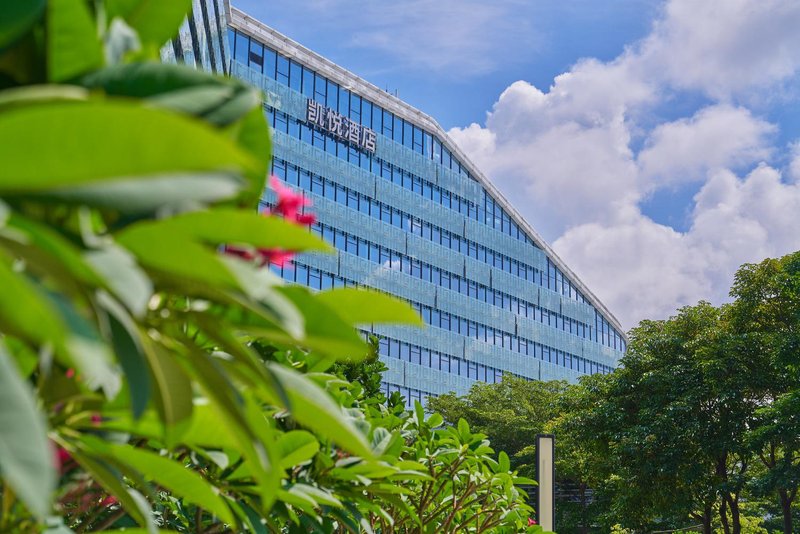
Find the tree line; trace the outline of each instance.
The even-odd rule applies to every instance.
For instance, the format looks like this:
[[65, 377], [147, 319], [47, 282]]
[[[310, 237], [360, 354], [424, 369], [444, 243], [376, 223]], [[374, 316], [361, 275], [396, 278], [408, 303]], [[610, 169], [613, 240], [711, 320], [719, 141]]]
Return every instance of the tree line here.
[[462, 417], [489, 437], [498, 449], [505, 450], [522, 474], [532, 474], [534, 454], [531, 444], [536, 433], [551, 432], [557, 436], [557, 483], [571, 495], [559, 501], [556, 529], [560, 532], [607, 532], [615, 529], [636, 532], [669, 531], [690, 527], [704, 533], [797, 532], [799, 512], [796, 499], [800, 478], [800, 251], [780, 258], [742, 266], [735, 275], [728, 304], [716, 307], [706, 302], [680, 309], [666, 320], [645, 320], [629, 332], [628, 351], [613, 374], [582, 377], [577, 384], [529, 382], [508, 376], [498, 385], [476, 384], [466, 397], [447, 395], [430, 400], [429, 406], [451, 422]]

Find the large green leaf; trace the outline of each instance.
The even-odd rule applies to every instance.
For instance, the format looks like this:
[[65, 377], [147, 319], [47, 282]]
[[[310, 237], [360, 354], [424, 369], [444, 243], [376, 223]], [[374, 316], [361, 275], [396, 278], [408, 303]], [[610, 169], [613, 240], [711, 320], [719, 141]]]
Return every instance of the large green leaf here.
[[50, 292], [48, 297], [60, 314], [68, 330], [64, 352], [86, 385], [93, 389], [102, 388], [108, 398], [114, 398], [119, 391], [121, 386], [121, 377], [113, 361], [113, 357], [109, 348], [98, 332], [95, 323], [90, 321], [77, 311], [73, 302], [60, 293]]
[[130, 236], [148, 230], [169, 235], [179, 235], [215, 247], [222, 244], [239, 245], [248, 245], [260, 248], [275, 249], [275, 248], [299, 251], [333, 251], [329, 244], [309, 232], [307, 228], [292, 224], [277, 217], [267, 217], [248, 210], [221, 209], [196, 211], [153, 222], [140, 223], [120, 233], [118, 239], [128, 241]]
[[125, 19], [128, 25], [137, 31], [142, 43], [148, 43], [159, 47], [176, 35], [181, 24], [190, 9], [192, 4], [191, 0], [105, 0], [109, 17], [119, 16]]
[[45, 196], [50, 199], [63, 201], [76, 204], [84, 204], [100, 208], [110, 208], [125, 214], [137, 215], [162, 211], [173, 211], [237, 198], [246, 185], [244, 179], [229, 173], [221, 172], [217, 173], [190, 174], [184, 175], [176, 174], [159, 177], [151, 176], [147, 178], [147, 185], [143, 186], [141, 177], [103, 182], [47, 192]]
[[250, 278], [242, 278], [240, 273], [232, 273], [231, 268], [217, 250], [220, 245], [227, 244], [265, 248], [278, 248], [296, 250], [329, 250], [328, 245], [305, 229], [274, 217], [265, 217], [247, 210], [215, 209], [182, 214], [168, 219], [138, 223], [125, 228], [116, 236], [117, 241], [137, 256], [139, 263], [178, 282], [189, 281], [211, 288], [236, 288], [254, 295], [257, 289], [244, 286]]
[[50, 512], [52, 492], [55, 488], [56, 478], [52, 463], [53, 455], [47, 438], [45, 421], [43, 416], [36, 407], [36, 401], [28, 384], [23, 381], [2, 344], [0, 344], [0, 430], [0, 474], [35, 516], [43, 518]]
[[47, 0], [47, 62], [48, 80], [56, 82], [68, 80], [100, 66], [103, 62], [102, 47], [97, 35], [93, 18], [85, 0]]
[[[328, 393], [306, 377], [279, 364], [268, 364], [270, 370], [282, 384], [289, 398], [290, 405], [286, 407], [300, 424], [331, 440], [343, 448], [356, 455], [367, 458], [372, 457], [372, 451], [364, 436]], [[272, 392], [265, 392], [273, 403], [279, 402]]]
[[14, 255], [25, 260], [28, 268], [39, 277], [55, 280], [61, 290], [67, 292], [82, 293], [86, 286], [92, 287], [103, 286], [103, 281], [81, 255], [80, 249], [53, 228], [13, 212], [8, 219], [6, 227], [0, 227], [0, 244]]
[[230, 524], [234, 522], [233, 515], [216, 488], [196, 473], [177, 461], [148, 450], [136, 448], [126, 444], [110, 444], [99, 439], [86, 436], [83, 441], [96, 453], [108, 456], [136, 470], [146, 478], [155, 482], [169, 490], [176, 496], [198, 506], [220, 518], [224, 522]]
[[185, 430], [192, 412], [193, 402], [193, 395], [191, 382], [175, 356], [171, 354], [159, 344], [148, 339], [145, 334], [140, 337], [155, 383], [157, 395], [157, 404], [161, 418], [165, 425], [168, 441], [172, 441], [180, 435], [180, 431]]
[[[110, 95], [143, 98], [156, 105], [192, 114], [218, 126], [227, 126], [237, 121], [254, 109], [261, 111], [261, 97], [259, 91], [236, 79], [220, 77], [180, 65], [151, 62], [139, 62], [113, 66], [93, 72], [81, 81], [84, 86], [94, 89], [100, 89]], [[262, 113], [260, 127], [266, 136], [266, 130]]]
[[45, 6], [45, 0], [27, 0], [23, 1], [7, 1], [0, 3], [0, 49], [4, 48], [27, 32], [36, 21], [40, 18]]
[[281, 435], [277, 442], [277, 446], [281, 459], [281, 467], [285, 469], [289, 469], [301, 463], [308, 461], [316, 454], [319, 449], [319, 443], [315, 437], [310, 432], [298, 430], [294, 430]]
[[423, 324], [419, 315], [411, 306], [395, 297], [375, 291], [352, 288], [337, 288], [317, 293], [317, 299], [334, 309], [344, 319], [353, 324], [384, 323], [403, 323], [418, 326]]
[[354, 360], [364, 357], [368, 352], [368, 347], [361, 337], [356, 331], [353, 324], [342, 319], [336, 308], [330, 306], [321, 300], [318, 295], [313, 294], [305, 288], [297, 286], [288, 286], [277, 289], [290, 299], [303, 313], [306, 323], [306, 337], [300, 342], [311, 349], [322, 354], [338, 358], [347, 358]]
[[58, 347], [62, 347], [65, 341], [66, 329], [61, 317], [56, 313], [51, 304], [37, 288], [22, 273], [16, 273], [5, 263], [4, 258], [0, 255], [0, 308], [0, 329], [5, 333], [17, 335], [37, 345], [48, 345]]
[[272, 158], [271, 149], [271, 142], [269, 134], [269, 128], [264, 128], [265, 120], [263, 111], [260, 106], [253, 109], [240, 120], [228, 127], [230, 137], [235, 140], [238, 145], [248, 151], [261, 165], [255, 172], [250, 181], [250, 189], [244, 196], [245, 204], [253, 207], [257, 205], [265, 187], [267, 174], [269, 170]]
[[84, 254], [86, 261], [93, 266], [96, 271], [103, 276], [105, 284], [135, 316], [142, 317], [145, 313], [147, 304], [153, 292], [153, 283], [136, 263], [132, 255], [124, 249], [114, 244], [111, 244], [103, 248], [89, 251]]
[[150, 400], [152, 388], [146, 357], [143, 350], [134, 321], [116, 301], [104, 294], [100, 294], [97, 301], [107, 313], [107, 318], [114, 351], [127, 379], [127, 390], [130, 397], [132, 414], [135, 418], [139, 418], [144, 412]]
[[[198, 121], [159, 109], [142, 107], [131, 102], [110, 100], [79, 103], [52, 103], [13, 109], [0, 115], [0, 160], [3, 164], [0, 174], [0, 195], [44, 193], [50, 190], [61, 190], [109, 179], [162, 178], [167, 174], [208, 173], [253, 173], [264, 164], [239, 148], [230, 139]], [[36, 147], [36, 157], [31, 157], [30, 147]]]

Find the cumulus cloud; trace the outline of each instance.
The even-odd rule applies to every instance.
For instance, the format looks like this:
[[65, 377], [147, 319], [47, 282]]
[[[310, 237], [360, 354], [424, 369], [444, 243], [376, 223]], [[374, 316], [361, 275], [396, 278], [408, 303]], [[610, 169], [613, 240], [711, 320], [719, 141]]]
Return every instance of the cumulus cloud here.
[[684, 118], [657, 126], [648, 137], [647, 147], [639, 153], [637, 160], [645, 177], [661, 181], [662, 185], [693, 181], [703, 178], [708, 170], [756, 163], [770, 157], [769, 135], [775, 132], [775, 126], [754, 116], [745, 108], [721, 104], [703, 108], [690, 118]]
[[776, 257], [800, 249], [800, 232], [796, 231], [800, 206], [800, 185], [784, 183], [778, 170], [761, 164], [742, 179], [726, 169], [713, 173], [696, 196], [691, 228], [685, 232], [678, 232], [639, 213], [611, 225], [591, 223], [572, 228], [553, 243], [555, 250], [618, 316], [624, 326], [631, 327], [643, 318], [666, 318], [679, 307], [705, 299], [720, 303], [727, 294], [735, 271], [742, 263], [759, 261], [766, 257]]
[[797, 51], [800, 47], [800, 3], [792, 0], [721, 0], [710, 2], [698, 2], [694, 0], [671, 0], [666, 5], [663, 18], [656, 23], [653, 33], [641, 44], [641, 49], [636, 58], [636, 64], [650, 77], [661, 78], [677, 87], [702, 91], [714, 98], [722, 100], [782, 81], [795, 75], [800, 63]]
[[[760, 106], [797, 79], [800, 57], [800, 3], [788, 0], [729, 0], [710, 2], [671, 0], [665, 6], [650, 35], [610, 62], [582, 59], [544, 91], [524, 81], [514, 82], [499, 96], [484, 124], [452, 129], [449, 134], [493, 180], [517, 208], [552, 243], [556, 251], [628, 328], [644, 318], [665, 318], [678, 307], [705, 299], [718, 303], [725, 300], [734, 270], [742, 263], [784, 254], [800, 247], [800, 232], [796, 231], [800, 206], [800, 142], [790, 146], [791, 157], [783, 157], [775, 142], [779, 129], [753, 109], [750, 95], [761, 92]], [[643, 212], [643, 201], [662, 188], [673, 188], [690, 184], [697, 189], [688, 207], [690, 227], [682, 232], [657, 222]], [[682, 116], [663, 112], [682, 94], [693, 94], [700, 103]], [[786, 163], [783, 174], [777, 165]]]

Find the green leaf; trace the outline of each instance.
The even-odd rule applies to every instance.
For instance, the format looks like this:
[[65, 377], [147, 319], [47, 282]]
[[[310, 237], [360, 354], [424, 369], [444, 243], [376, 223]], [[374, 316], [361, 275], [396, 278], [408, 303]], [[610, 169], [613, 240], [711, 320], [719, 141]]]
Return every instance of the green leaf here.
[[95, 324], [84, 317], [76, 310], [72, 302], [62, 294], [50, 292], [48, 296], [59, 312], [68, 329], [68, 334], [65, 344], [67, 355], [88, 387], [92, 389], [102, 388], [108, 398], [114, 398], [120, 390], [121, 384], [121, 379], [118, 371], [113, 363], [112, 355], [107, 345], [97, 332]]
[[135, 316], [142, 317], [146, 310], [147, 304], [153, 292], [152, 282], [136, 263], [134, 257], [127, 251], [121, 247], [114, 245], [110, 245], [101, 249], [90, 251], [84, 254], [86, 261], [104, 278], [105, 284], [126, 306]]
[[229, 133], [239, 146], [248, 151], [257, 161], [261, 162], [261, 166], [255, 170], [254, 174], [250, 176], [250, 190], [243, 196], [247, 206], [256, 207], [266, 186], [266, 180], [272, 158], [269, 128], [265, 128], [265, 119], [263, 109], [259, 106], [250, 111], [246, 116], [229, 127]]
[[169, 234], [178, 234], [214, 247], [224, 244], [237, 245], [249, 245], [254, 247], [271, 249], [275, 248], [298, 251], [333, 251], [326, 242], [312, 234], [307, 228], [292, 224], [278, 217], [264, 216], [249, 210], [241, 210], [220, 208], [212, 210], [193, 211], [151, 223], [138, 223], [135, 227], [121, 233], [120, 237], [141, 231], [146, 228]]
[[239, 195], [245, 184], [243, 180], [235, 175], [223, 173], [172, 175], [161, 177], [147, 177], [147, 186], [142, 186], [142, 178], [133, 178], [100, 183], [92, 185], [82, 185], [71, 188], [47, 192], [45, 196], [49, 199], [78, 204], [85, 204], [100, 208], [114, 209], [123, 214], [132, 215], [151, 213], [161, 210], [188, 208], [232, 199]]
[[16, 335], [37, 345], [63, 346], [66, 332], [65, 326], [60, 316], [56, 313], [51, 304], [23, 274], [14, 273], [4, 261], [0, 254], [0, 285], [3, 289], [0, 293], [0, 329], [5, 333]]
[[22, 216], [13, 212], [8, 219], [6, 228], [0, 228], [0, 242], [15, 255], [25, 259], [27, 267], [42, 277], [51, 277], [59, 283], [64, 291], [82, 292], [84, 284], [90, 286], [102, 286], [103, 281], [81, 255], [81, 251], [71, 242], [51, 227]]
[[429, 418], [427, 422], [428, 425], [432, 428], [436, 428], [442, 425], [444, 421], [442, 416], [437, 413], [433, 413]]
[[83, 441], [94, 451], [110, 457], [132, 468], [140, 473], [146, 478], [155, 482], [169, 490], [176, 496], [198, 506], [220, 518], [224, 522], [230, 524], [234, 523], [233, 514], [219, 495], [219, 490], [193, 471], [177, 461], [148, 450], [136, 448], [129, 445], [115, 445], [109, 444], [99, 439], [86, 436]]
[[131, 408], [133, 416], [138, 419], [144, 412], [149, 402], [152, 390], [150, 375], [148, 371], [147, 360], [138, 337], [138, 332], [134, 323], [121, 306], [110, 298], [101, 294], [98, 299], [99, 303], [108, 313], [107, 317], [114, 351], [122, 367], [127, 379], [127, 386], [131, 401]]
[[289, 469], [293, 467], [309, 460], [316, 454], [319, 449], [319, 444], [314, 435], [306, 431], [296, 430], [285, 433], [279, 437], [277, 444], [277, 448], [281, 458], [281, 467], [284, 469]]
[[177, 34], [180, 26], [190, 9], [192, 4], [191, 0], [140, 0], [136, 1], [128, 0], [106, 0], [109, 17], [120, 16], [134, 29], [138, 32], [140, 40], [144, 43], [148, 43], [159, 47]]
[[3, 2], [0, 8], [0, 49], [4, 48], [26, 33], [41, 16], [44, 10], [45, 4], [45, 0], [26, 0], [24, 1], [9, 1]]
[[179, 423], [187, 423], [192, 412], [193, 402], [193, 395], [191, 382], [185, 372], [177, 361], [175, 355], [169, 353], [161, 346], [142, 336], [140, 338], [143, 342], [144, 353], [148, 360], [151, 371], [155, 380], [159, 413], [166, 427], [168, 441], [174, 440], [185, 429], [183, 424], [178, 428]]
[[0, 110], [6, 107], [21, 106], [57, 100], [66, 100], [68, 101], [75, 100], [79, 101], [88, 99], [90, 93], [85, 88], [71, 85], [62, 85], [49, 84], [45, 85], [37, 85], [16, 87], [3, 90], [0, 94]]
[[45, 419], [38, 409], [31, 388], [23, 381], [2, 344], [0, 344], [0, 429], [0, 474], [33, 514], [40, 518], [46, 517], [51, 507], [51, 499], [56, 483], [55, 471], [52, 464], [53, 456], [47, 437]]
[[354, 360], [364, 357], [370, 350], [352, 324], [341, 319], [335, 308], [326, 304], [305, 288], [297, 286], [286, 286], [277, 289], [283, 294], [288, 297], [303, 314], [305, 319], [305, 338], [300, 341], [303, 345], [320, 353], [339, 358], [347, 358]]
[[317, 294], [317, 299], [333, 308], [344, 319], [353, 324], [386, 323], [401, 323], [419, 326], [423, 325], [419, 314], [406, 302], [381, 292], [348, 287], [331, 289]]
[[[265, 217], [250, 210], [217, 209], [186, 213], [167, 219], [137, 223], [125, 228], [116, 236], [117, 242], [124, 246], [136, 256], [140, 264], [182, 282], [188, 280], [209, 288], [237, 288], [254, 295], [255, 289], [242, 287], [242, 281], [247, 282], [246, 278], [238, 279], [218, 251], [219, 246], [225, 244], [263, 248], [278, 248], [296, 250], [327, 250], [329, 246], [305, 229], [274, 217]], [[237, 270], [237, 275], [243, 274]]]
[[103, 62], [102, 47], [98, 38], [93, 19], [86, 0], [47, 0], [47, 62], [48, 80], [56, 82], [68, 80], [100, 66]]
[[[0, 160], [4, 163], [0, 173], [0, 195], [43, 193], [62, 190], [103, 180], [163, 178], [166, 174], [209, 173], [252, 173], [264, 165], [224, 136], [198, 121], [159, 109], [142, 107], [132, 102], [107, 100], [78, 103], [58, 102], [12, 109], [0, 115]], [[30, 148], [36, 146], [36, 158], [30, 157]]]
[[[116, 65], [91, 73], [80, 82], [86, 87], [103, 90], [108, 95], [142, 98], [153, 104], [197, 116], [217, 126], [228, 126], [256, 111], [261, 114], [259, 128], [263, 136], [267, 135], [261, 105], [262, 99], [259, 91], [239, 80], [217, 76], [181, 65], [150, 62], [138, 62], [122, 65]], [[259, 151], [256, 156], [269, 159], [267, 153]]]
[[504, 451], [500, 451], [498, 457], [499, 471], [506, 472], [510, 471], [511, 466], [510, 465], [510, 461], [508, 455]]
[[[341, 447], [356, 455], [367, 458], [372, 458], [372, 451], [365, 438], [352, 421], [333, 400], [326, 391], [304, 376], [279, 364], [269, 363], [268, 367], [282, 385], [289, 398], [290, 405], [286, 407], [299, 423], [320, 435], [330, 439]], [[278, 405], [279, 401], [271, 391], [265, 391], [271, 397], [270, 401]]]

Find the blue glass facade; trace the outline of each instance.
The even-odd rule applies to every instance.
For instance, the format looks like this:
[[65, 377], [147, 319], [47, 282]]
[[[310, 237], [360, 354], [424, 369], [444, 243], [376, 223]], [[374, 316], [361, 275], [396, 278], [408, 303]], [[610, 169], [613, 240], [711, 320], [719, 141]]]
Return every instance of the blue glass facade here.
[[[614, 368], [625, 349], [625, 339], [616, 320], [458, 149], [433, 119], [227, 5], [220, 26], [227, 25], [226, 38], [215, 44], [197, 45], [189, 23], [183, 31], [188, 48], [208, 49], [209, 65], [215, 57], [229, 59], [222, 69], [206, 66], [205, 60], [195, 64], [240, 78], [264, 90], [264, 111], [274, 131], [273, 173], [311, 198], [319, 222], [311, 229], [337, 247], [336, 256], [303, 255], [291, 267], [276, 270], [284, 279], [319, 289], [343, 285], [365, 285], [406, 298], [420, 313], [428, 328], [377, 327], [372, 331], [381, 338], [380, 354], [390, 368], [384, 377], [387, 391], [400, 390], [409, 401], [450, 391], [464, 393], [475, 380], [495, 382], [506, 372], [531, 379], [575, 379], [582, 374], [605, 373]], [[309, 115], [310, 101], [333, 121], [316, 120]], [[357, 134], [350, 139], [340, 131], [342, 120]], [[206, 12], [221, 7], [221, 0], [207, 0]], [[374, 147], [363, 142], [367, 133], [374, 141]], [[266, 191], [263, 203], [273, 200]]]

